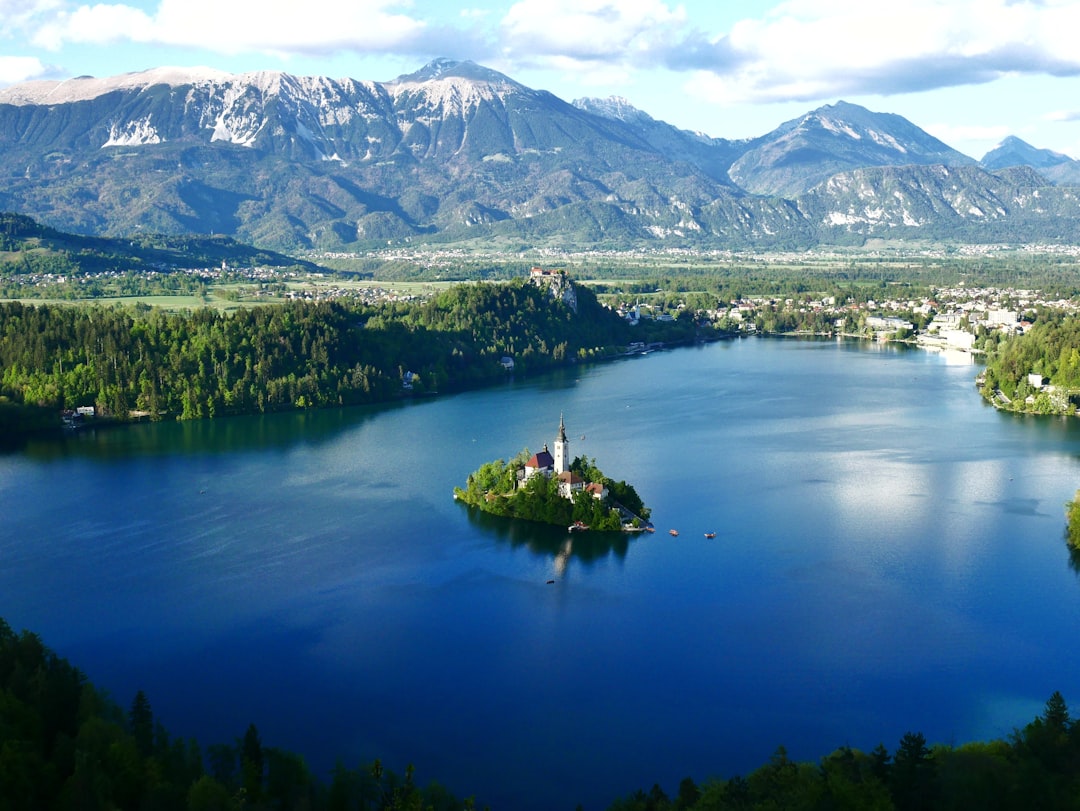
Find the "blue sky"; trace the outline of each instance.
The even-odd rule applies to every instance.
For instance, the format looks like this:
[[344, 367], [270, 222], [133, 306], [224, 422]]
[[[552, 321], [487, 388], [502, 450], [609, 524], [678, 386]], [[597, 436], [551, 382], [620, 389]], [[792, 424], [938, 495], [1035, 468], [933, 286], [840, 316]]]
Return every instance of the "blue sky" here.
[[207, 66], [235, 72], [266, 70], [384, 81], [415, 70], [435, 57], [470, 59], [566, 99], [618, 95], [655, 118], [721, 138], [756, 137], [813, 108], [843, 99], [877, 111], [897, 113], [976, 159], [1009, 134], [1080, 159], [1080, 2], [1055, 0], [908, 0], [900, 4], [861, 0], [683, 0], [511, 0], [454, 5], [441, 0], [136, 0], [82, 4], [65, 0], [0, 0], [0, 86], [30, 79], [112, 75], [160, 66]]

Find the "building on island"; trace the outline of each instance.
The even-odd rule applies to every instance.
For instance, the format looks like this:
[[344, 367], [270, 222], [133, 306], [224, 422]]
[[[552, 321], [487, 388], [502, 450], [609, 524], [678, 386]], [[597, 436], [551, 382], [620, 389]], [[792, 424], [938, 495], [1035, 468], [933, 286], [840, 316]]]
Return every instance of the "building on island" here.
[[572, 499], [575, 493], [583, 491], [590, 493], [594, 498], [601, 499], [607, 496], [607, 488], [600, 483], [588, 483], [578, 474], [570, 470], [570, 444], [566, 434], [563, 416], [560, 415], [559, 431], [553, 445], [554, 453], [550, 452], [546, 443], [541, 451], [531, 456], [522, 470], [518, 472], [518, 487], [524, 486], [534, 475], [541, 475], [558, 478], [558, 493], [565, 498]]
[[525, 464], [522, 474], [519, 478], [521, 483], [528, 481], [531, 477], [537, 474], [548, 476], [552, 475], [554, 468], [554, 460], [545, 443], [542, 450], [531, 457]]

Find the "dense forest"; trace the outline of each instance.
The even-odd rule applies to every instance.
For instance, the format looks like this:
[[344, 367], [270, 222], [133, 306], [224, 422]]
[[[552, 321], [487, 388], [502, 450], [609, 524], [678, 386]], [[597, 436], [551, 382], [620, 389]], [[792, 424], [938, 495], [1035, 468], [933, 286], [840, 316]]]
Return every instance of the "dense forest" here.
[[[1006, 337], [986, 336], [981, 344], [988, 355], [981, 390], [984, 396], [1000, 408], [1037, 413], [1072, 413], [1076, 408], [1076, 399], [1080, 392], [1080, 317], [1052, 310], [1039, 310], [1035, 324], [1022, 335]], [[1030, 379], [1031, 374], [1043, 379], [1044, 385]]]
[[[577, 456], [569, 466], [570, 471], [589, 483], [600, 483], [609, 493], [603, 501], [584, 491], [574, 493], [571, 499], [559, 494], [559, 482], [555, 476], [533, 475], [519, 488], [517, 476], [531, 456], [527, 448], [508, 462], [500, 459], [485, 464], [469, 475], [464, 488], [455, 488], [455, 497], [464, 503], [495, 515], [552, 524], [565, 527], [579, 521], [594, 531], [620, 531], [626, 522], [641, 527], [641, 522], [648, 519], [650, 512], [631, 484], [606, 477], [595, 465], [595, 461]], [[623, 516], [620, 506], [633, 516]]]
[[[241, 309], [229, 315], [205, 308], [174, 314], [151, 308], [0, 304], [0, 403], [59, 410], [93, 405], [99, 414], [123, 420], [132, 417], [193, 419], [276, 410], [377, 402], [400, 396], [406, 388], [414, 395], [463, 388], [496, 380], [507, 374], [499, 359], [511, 356], [518, 374], [618, 354], [633, 340], [690, 340], [696, 332], [692, 319], [631, 327], [585, 288], [576, 288], [576, 311], [541, 286], [519, 280], [505, 283], [457, 285], [428, 300], [371, 306], [353, 302], [291, 303]], [[14, 420], [10, 410], [0, 410], [0, 419]]]
[[[436, 782], [421, 787], [410, 764], [400, 776], [376, 761], [350, 768], [339, 762], [325, 780], [311, 772], [302, 756], [264, 743], [254, 722], [234, 740], [202, 748], [197, 741], [171, 737], [154, 713], [148, 695], [137, 691], [126, 711], [89, 682], [81, 671], [49, 649], [35, 633], [16, 633], [0, 618], [0, 807], [3, 811], [87, 809], [116, 809], [120, 811], [347, 811], [458, 811], [475, 807], [474, 799], [458, 799]], [[814, 763], [792, 761], [781, 746], [767, 762], [746, 775], [698, 782], [687, 776], [671, 798], [658, 784], [613, 801], [608, 811], [710, 811], [760, 809], [827, 811], [845, 809], [987, 811], [1074, 809], [1080, 793], [1080, 726], [1072, 720], [1064, 698], [1056, 691], [1047, 701], [1043, 713], [1004, 740], [930, 746], [921, 733], [907, 732], [892, 753], [883, 744], [868, 753], [843, 746]]]
[[374, 811], [378, 809], [452, 811], [474, 807], [471, 800], [460, 801], [436, 783], [423, 787], [415, 782], [411, 764], [400, 777], [377, 761], [351, 768], [339, 763], [330, 776], [329, 784], [312, 774], [301, 756], [264, 744], [254, 723], [234, 741], [215, 744], [202, 750], [197, 741], [171, 737], [155, 715], [148, 697], [139, 690], [126, 712], [88, 681], [82, 672], [47, 648], [35, 633], [16, 633], [0, 618], [0, 811], [60, 811], [67, 809], [138, 811], [291, 811]]

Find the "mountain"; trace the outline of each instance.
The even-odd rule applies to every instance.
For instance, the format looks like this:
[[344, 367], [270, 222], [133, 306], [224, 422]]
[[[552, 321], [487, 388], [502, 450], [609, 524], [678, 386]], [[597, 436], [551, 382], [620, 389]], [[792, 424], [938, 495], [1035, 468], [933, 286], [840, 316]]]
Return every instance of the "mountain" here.
[[740, 193], [686, 161], [673, 162], [630, 125], [581, 110], [546, 92], [533, 90], [473, 63], [440, 60], [417, 72], [384, 84], [270, 73], [236, 75], [163, 69], [106, 80], [83, 78], [59, 82], [37, 82], [0, 90], [0, 208], [31, 214], [50, 224], [92, 233], [129, 233], [135, 230], [225, 232], [249, 243], [287, 249], [366, 244], [435, 236], [446, 240], [469, 238], [502, 221], [527, 221], [523, 234], [561, 228], [565, 213], [595, 210], [601, 232], [613, 227], [612, 240], [647, 239], [652, 231], [678, 230], [686, 208]]
[[1008, 136], [997, 146], [985, 154], [978, 164], [984, 168], [992, 170], [1016, 166], [1028, 166], [1036, 169], [1042, 176], [1059, 185], [1080, 185], [1080, 162], [1056, 151], [1037, 148], [1015, 136]]
[[1071, 160], [1067, 155], [1050, 150], [1037, 148], [1015, 136], [1008, 136], [993, 149], [986, 153], [978, 164], [984, 168], [991, 170], [1001, 169], [1014, 166], [1028, 166], [1039, 169], [1052, 167]]
[[[210, 69], [163, 68], [115, 77], [30, 82], [0, 90], [0, 211], [17, 211], [56, 228], [90, 235], [217, 234], [278, 251], [363, 249], [411, 242], [476, 243], [490, 249], [664, 246], [721, 248], [798, 247], [865, 236], [941, 234], [962, 223], [967, 239], [1010, 239], [1010, 227], [1029, 234], [1040, 213], [1007, 200], [1010, 182], [1025, 196], [1035, 181], [1048, 187], [1040, 199], [1064, 215], [1071, 204], [1035, 175], [1014, 181], [988, 171], [904, 119], [842, 102], [816, 110], [756, 139], [736, 141], [681, 130], [653, 118], [619, 98], [565, 101], [475, 63], [440, 60], [388, 82], [296, 76], [279, 72], [230, 74]], [[876, 194], [891, 183], [911, 186], [908, 218], [899, 202], [888, 202], [877, 219], [865, 212], [870, 189]], [[1005, 210], [1003, 217], [966, 215], [958, 194], [986, 212]], [[938, 181], [942, 167], [969, 170]], [[1080, 221], [1063, 237], [1080, 241]], [[872, 170], [903, 166], [900, 175]]]
[[604, 99], [592, 98], [577, 99], [572, 103], [579, 109], [624, 124], [644, 140], [652, 148], [670, 160], [689, 162], [702, 171], [710, 178], [725, 185], [735, 186], [728, 173], [731, 164], [745, 152], [749, 140], [737, 141], [711, 137], [701, 133], [678, 129], [669, 124], [654, 119], [646, 113], [634, 107], [624, 98], [615, 96]]
[[1076, 221], [1080, 211], [1080, 194], [1077, 190], [1047, 186], [1045, 179], [1030, 167], [1013, 167], [990, 173], [974, 165], [954, 167], [937, 166], [869, 167], [838, 174], [798, 199], [802, 215], [825, 230], [824, 241], [842, 242], [851, 235], [865, 237], [874, 235], [978, 242], [995, 241], [1075, 241], [1078, 235]]
[[792, 197], [807, 191], [836, 173], [864, 167], [945, 164], [953, 167], [974, 164], [972, 159], [953, 149], [899, 115], [873, 112], [860, 106], [840, 101], [836, 104], [823, 106], [799, 118], [786, 122], [772, 132], [755, 140], [730, 168], [730, 176], [739, 186], [753, 193]]

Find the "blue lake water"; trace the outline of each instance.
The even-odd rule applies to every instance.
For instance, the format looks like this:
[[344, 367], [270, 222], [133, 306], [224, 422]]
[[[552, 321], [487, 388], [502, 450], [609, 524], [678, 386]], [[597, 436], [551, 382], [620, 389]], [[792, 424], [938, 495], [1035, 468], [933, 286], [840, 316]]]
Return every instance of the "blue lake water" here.
[[[815, 760], [841, 745], [893, 748], [909, 729], [946, 744], [1006, 735], [1035, 716], [1054, 689], [1080, 702], [1080, 583], [1064, 546], [1064, 505], [1080, 485], [1080, 426], [1074, 421], [1001, 415], [980, 401], [972, 383], [977, 367], [944, 355], [864, 343], [752, 339], [678, 350], [401, 406], [143, 426], [88, 433], [0, 458], [0, 613], [15, 629], [33, 629], [124, 706], [142, 688], [168, 730], [207, 744], [236, 740], [255, 721], [265, 744], [302, 753], [324, 777], [338, 757], [350, 766], [378, 757], [399, 773], [411, 761], [421, 782], [434, 779], [495, 809], [599, 809], [636, 788], [747, 773], [784, 745], [793, 758]], [[563, 413], [572, 453], [592, 456], [608, 475], [632, 482], [653, 511], [656, 535], [612, 538], [472, 515], [450, 493], [480, 463], [552, 442]]]

